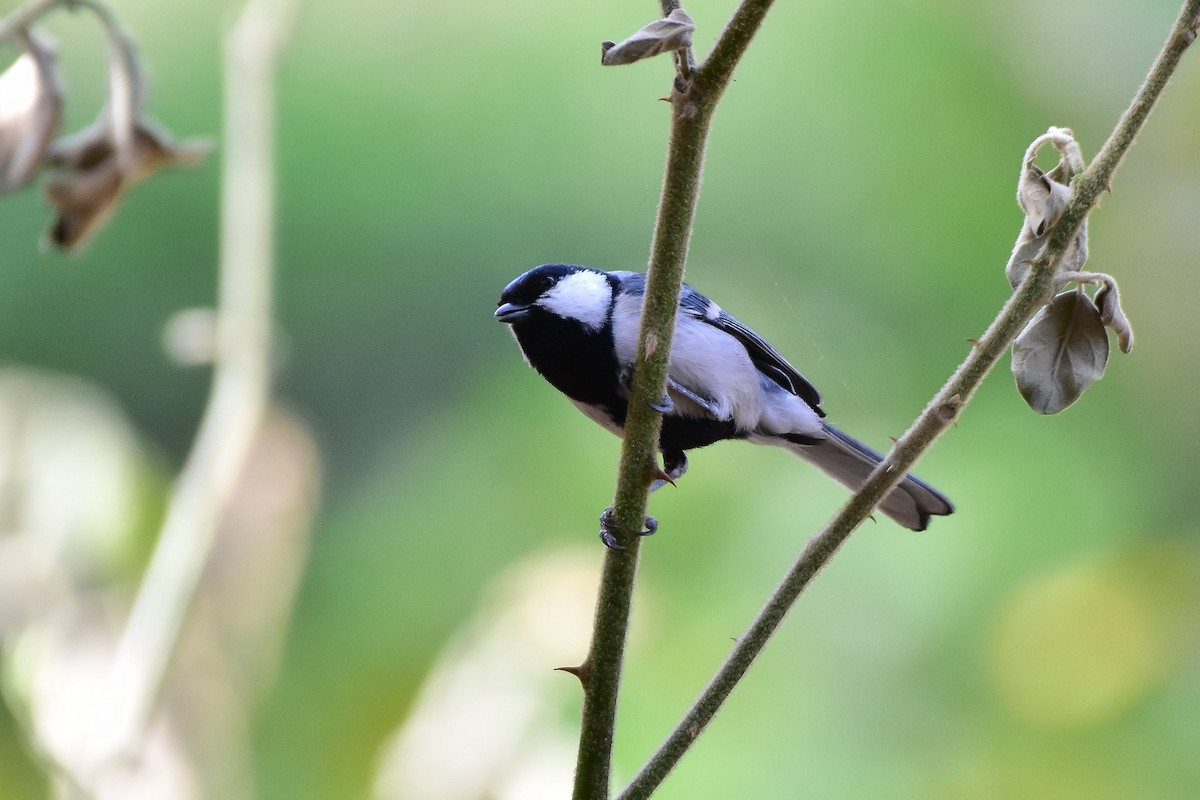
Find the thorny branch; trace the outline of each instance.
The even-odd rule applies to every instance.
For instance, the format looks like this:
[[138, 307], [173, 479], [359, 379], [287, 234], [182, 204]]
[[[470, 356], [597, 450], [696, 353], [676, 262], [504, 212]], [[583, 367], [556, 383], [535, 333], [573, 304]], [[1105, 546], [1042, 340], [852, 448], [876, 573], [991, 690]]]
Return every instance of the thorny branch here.
[[[592, 645], [578, 672], [586, 690], [575, 790], [575, 798], [607, 798], [619, 679], [639, 548], [637, 535], [644, 517], [660, 419], [650, 407], [663, 393], [674, 320], [698, 194], [699, 178], [711, 115], [732, 73], [770, 6], [770, 0], [742, 3], [706, 61], [694, 70], [690, 47], [676, 57], [679, 74], [671, 98], [673, 114], [667, 169], [652, 251], [643, 323], [614, 506], [618, 538], [629, 550], [606, 554]], [[980, 383], [1032, 316], [1050, 300], [1057, 268], [1196, 33], [1200, 0], [1188, 0], [1142, 88], [1091, 166], [1074, 181], [1068, 205], [1022, 283], [968, 357], [866, 483], [829, 524], [812, 539], [697, 703], [621, 797], [648, 797], [703, 730], [811, 579], [960, 413]], [[672, 0], [662, 0], [664, 16], [679, 6]]]
[[1126, 154], [1188, 47], [1194, 42], [1200, 22], [1200, 0], [1187, 0], [1144, 82], [1094, 160], [1073, 183], [1066, 210], [1057, 222], [1041, 255], [1032, 261], [1030, 272], [969, 355], [862, 487], [823, 530], [813, 537], [703, 693], [668, 738], [620, 796], [621, 800], [649, 797], [702, 732], [768, 640], [796, 599], [840, 546], [938, 438], [956, 420], [979, 385], [1032, 316], [1051, 299], [1059, 265]]

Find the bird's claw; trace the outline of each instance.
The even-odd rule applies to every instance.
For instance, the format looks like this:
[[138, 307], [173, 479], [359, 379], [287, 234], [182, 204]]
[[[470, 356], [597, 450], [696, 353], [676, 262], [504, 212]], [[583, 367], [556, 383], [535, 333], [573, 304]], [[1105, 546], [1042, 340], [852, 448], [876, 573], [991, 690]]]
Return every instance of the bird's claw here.
[[648, 402], [647, 404], [650, 408], [663, 414], [669, 414], [674, 411], [674, 404], [669, 395], [664, 395], [661, 401], [657, 403]]
[[[609, 506], [599, 518], [600, 524], [599, 538], [606, 547], [618, 551], [624, 551], [628, 549], [619, 543], [615, 535], [614, 530], [616, 523], [613, 507]], [[644, 529], [637, 534], [643, 536], [653, 535], [658, 530], [658, 523], [655, 518], [644, 515]]]

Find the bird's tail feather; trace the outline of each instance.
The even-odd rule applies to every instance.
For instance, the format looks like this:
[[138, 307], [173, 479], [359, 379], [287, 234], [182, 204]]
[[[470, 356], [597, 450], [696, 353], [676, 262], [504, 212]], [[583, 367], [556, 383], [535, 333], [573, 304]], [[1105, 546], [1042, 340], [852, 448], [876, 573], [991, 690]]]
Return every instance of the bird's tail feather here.
[[[857, 491], [871, 472], [883, 459], [882, 455], [828, 424], [822, 423], [826, 437], [812, 444], [785, 443], [787, 448], [816, 466], [852, 491]], [[954, 511], [954, 506], [945, 496], [931, 486], [910, 474], [887, 495], [878, 507], [883, 513], [905, 527], [917, 531], [925, 530], [932, 516], [948, 515]]]

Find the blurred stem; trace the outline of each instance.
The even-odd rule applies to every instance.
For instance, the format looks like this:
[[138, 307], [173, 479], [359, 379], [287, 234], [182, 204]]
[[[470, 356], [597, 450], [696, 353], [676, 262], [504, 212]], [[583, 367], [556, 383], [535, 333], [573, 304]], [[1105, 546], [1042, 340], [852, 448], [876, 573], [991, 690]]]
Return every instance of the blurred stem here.
[[216, 353], [212, 388], [196, 440], [173, 492], [160, 536], [116, 653], [104, 712], [94, 730], [98, 768], [138, 751], [221, 520], [260, 422], [268, 399], [274, 211], [274, 82], [277, 63], [294, 15], [294, 0], [250, 0], [225, 42], [225, 121]]
[[112, 137], [118, 160], [123, 169], [132, 169], [134, 162], [134, 139], [135, 117], [141, 112], [145, 93], [141, 67], [133, 41], [123, 31], [115, 15], [102, 3], [91, 0], [70, 0], [71, 8], [86, 8], [92, 11], [102, 23], [109, 41], [109, 88], [106, 112], [111, 123]]
[[16, 9], [0, 21], [0, 42], [12, 39], [18, 31], [31, 25], [55, 7], [62, 6], [72, 10], [82, 7], [86, 7], [98, 16], [111, 36], [123, 36], [115, 16], [108, 7], [98, 0], [33, 0]]
[[[712, 115], [738, 64], [773, 0], [744, 0], [704, 64], [677, 77], [671, 97], [672, 119], [666, 170], [650, 258], [641, 331], [613, 507], [617, 539], [628, 549], [607, 551], [598, 596], [593, 637], [583, 668], [584, 699], [574, 798], [592, 800], [608, 797], [619, 685], [640, 547], [640, 536], [648, 500], [648, 492], [657, 460], [657, 442], [662, 416], [649, 407], [664, 396], [668, 362], [685, 265], [698, 198], [705, 147]], [[664, 15], [679, 5], [672, 0], [661, 1]], [[679, 62], [690, 65], [690, 53]]]
[[31, 0], [13, 11], [6, 17], [0, 20], [0, 43], [12, 40], [19, 30], [27, 27], [35, 22], [48, 11], [58, 5], [68, 4], [72, 0]]
[[1092, 163], [1073, 183], [1068, 206], [1023, 284], [1017, 290], [966, 359], [861, 488], [825, 528], [811, 540], [693, 707], [619, 798], [626, 800], [649, 797], [712, 719], [803, 590], [849, 536], [955, 420], [983, 380], [1031, 317], [1052, 298], [1054, 276], [1066, 251], [1127, 152], [1200, 26], [1200, 0], [1187, 0], [1141, 88]]

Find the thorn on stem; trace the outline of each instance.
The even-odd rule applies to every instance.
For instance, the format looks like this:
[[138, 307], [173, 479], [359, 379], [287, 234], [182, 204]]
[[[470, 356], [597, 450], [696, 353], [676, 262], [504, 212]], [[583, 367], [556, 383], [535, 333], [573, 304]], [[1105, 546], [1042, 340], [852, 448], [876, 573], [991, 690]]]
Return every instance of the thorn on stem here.
[[565, 666], [555, 668], [555, 671], [561, 671], [575, 676], [580, 682], [582, 688], [586, 689], [587, 685], [589, 669], [586, 660], [577, 666]]
[[974, 346], [972, 347], [978, 347], [980, 342], [979, 338], [973, 337], [967, 337], [966, 340]]
[[662, 469], [655, 464], [651, 472], [651, 483], [658, 481], [662, 481], [674, 487], [678, 486], [670, 474]]

